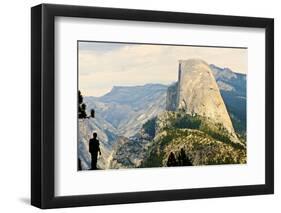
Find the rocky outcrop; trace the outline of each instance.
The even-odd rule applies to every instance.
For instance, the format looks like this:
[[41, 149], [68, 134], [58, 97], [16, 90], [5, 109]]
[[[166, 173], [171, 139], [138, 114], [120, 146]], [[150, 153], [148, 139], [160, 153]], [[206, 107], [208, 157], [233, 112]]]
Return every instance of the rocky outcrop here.
[[150, 142], [151, 141], [151, 137], [147, 134], [142, 129], [139, 134], [137, 134], [133, 137], [128, 138], [124, 137], [119, 137], [117, 142], [116, 143], [113, 148], [113, 152], [111, 154], [109, 167], [113, 169], [131, 168], [135, 168], [140, 167], [140, 166], [142, 162], [145, 157], [147, 150], [147, 146]]
[[167, 90], [166, 103], [166, 110], [169, 111], [175, 111], [177, 108], [177, 97], [178, 91], [177, 93], [178, 87], [178, 82], [175, 83], [169, 86]]
[[[178, 110], [184, 111], [188, 114], [193, 115], [199, 115], [207, 118], [212, 120], [216, 123], [222, 124], [224, 128], [228, 131], [233, 141], [240, 143], [236, 135], [229, 115], [221, 95], [219, 88], [213, 75], [213, 73], [209, 65], [205, 61], [198, 59], [191, 59], [187, 60], [179, 60], [179, 75], [176, 99], [174, 93], [167, 93], [167, 99], [172, 98], [168, 101], [169, 105], [168, 110], [172, 111], [176, 108]], [[173, 87], [170, 87], [169, 90], [173, 91]], [[175, 105], [176, 107], [169, 107]], [[172, 101], [174, 105], [170, 103]]]
[[104, 169], [108, 168], [108, 158], [111, 152], [111, 143], [113, 139], [109, 139], [109, 135], [113, 135], [110, 137], [117, 137], [113, 132], [112, 133], [110, 129], [104, 129], [104, 126], [102, 126], [94, 119], [91, 118], [87, 119], [79, 119], [79, 124], [78, 145], [78, 158], [80, 159], [81, 163], [82, 170], [89, 170], [91, 166], [91, 156], [89, 152], [89, 141], [92, 136], [93, 132], [96, 132], [98, 134], [98, 138], [100, 142], [100, 147], [102, 155], [100, 156], [99, 156], [97, 165], [99, 169]]
[[157, 117], [156, 124], [156, 135], [151, 143], [148, 144], [146, 154], [140, 167], [159, 167], [168, 166], [169, 155], [173, 154], [177, 160], [183, 152], [193, 166], [206, 165], [233, 164], [244, 164], [247, 162], [245, 142], [237, 143], [230, 139], [229, 133], [223, 131], [220, 127], [220, 125], [207, 118], [197, 115], [192, 116], [182, 111], [171, 112], [167, 111], [162, 113]]

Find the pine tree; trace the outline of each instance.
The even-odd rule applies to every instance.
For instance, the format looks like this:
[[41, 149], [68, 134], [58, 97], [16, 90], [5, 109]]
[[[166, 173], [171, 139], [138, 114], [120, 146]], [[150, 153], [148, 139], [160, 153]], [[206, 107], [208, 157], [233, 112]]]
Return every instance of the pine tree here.
[[87, 104], [83, 103], [83, 97], [80, 91], [78, 91], [78, 103], [79, 101], [78, 106], [78, 118], [82, 119], [87, 118], [86, 109], [86, 105]]
[[169, 155], [167, 163], [167, 166], [170, 167], [174, 166], [178, 166], [178, 164], [176, 160], [175, 156], [173, 152], [172, 151]]
[[177, 159], [178, 159], [178, 162], [179, 166], [192, 166], [192, 163], [188, 157], [183, 149], [184, 148], [182, 148]]
[[83, 97], [79, 89], [78, 93], [78, 97], [79, 105], [83, 103]]
[[95, 118], [95, 110], [93, 109], [91, 109], [91, 117], [94, 118]]
[[78, 94], [78, 118], [80, 119], [91, 118], [89, 117], [94, 118], [95, 116], [95, 111], [96, 110], [92, 109], [91, 110], [90, 116], [87, 116], [86, 110], [87, 106], [83, 101], [83, 97], [79, 89]]

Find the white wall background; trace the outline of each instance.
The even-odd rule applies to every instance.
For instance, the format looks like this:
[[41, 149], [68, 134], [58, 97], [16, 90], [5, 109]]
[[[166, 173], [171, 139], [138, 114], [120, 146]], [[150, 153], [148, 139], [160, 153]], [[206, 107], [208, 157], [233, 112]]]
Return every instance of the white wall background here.
[[[1, 2], [0, 20], [1, 26], [0, 40], [1, 44], [0, 49], [1, 58], [0, 67], [1, 72], [0, 83], [1, 98], [0, 113], [1, 136], [0, 155], [1, 168], [0, 183], [0, 208], [1, 212], [38, 212], [39, 210], [29, 205], [30, 189], [30, 7], [43, 2], [35, 0], [23, 1], [10, 0]], [[218, 14], [252, 16], [269, 17], [275, 18], [275, 56], [276, 60], [275, 67], [275, 129], [276, 133], [275, 138], [275, 195], [256, 196], [229, 198], [209, 199], [186, 201], [179, 201], [155, 203], [118, 205], [97, 207], [91, 207], [51, 210], [53, 212], [90, 212], [94, 211], [103, 212], [147, 212], [151, 211], [160, 212], [169, 212], [173, 211], [190, 212], [252, 212], [256, 211], [263, 212], [277, 212], [277, 209], [281, 209], [280, 201], [281, 197], [281, 170], [280, 166], [281, 158], [280, 152], [281, 146], [279, 142], [281, 138], [280, 129], [281, 125], [280, 118], [281, 99], [280, 95], [281, 85], [280, 87], [281, 75], [279, 71], [281, 67], [279, 59], [281, 51], [280, 41], [281, 31], [281, 19], [280, 6], [278, 1], [270, 0], [257, 2], [241, 0], [230, 1], [220, 0], [205, 1], [201, 0], [192, 1], [182, 0], [165, 1], [125, 0], [114, 1], [90, 0], [63, 0], [51, 1], [45, 0], [44, 3], [71, 4], [76, 4], [94, 6], [117, 7], [157, 10], [164, 10], [188, 12]]]

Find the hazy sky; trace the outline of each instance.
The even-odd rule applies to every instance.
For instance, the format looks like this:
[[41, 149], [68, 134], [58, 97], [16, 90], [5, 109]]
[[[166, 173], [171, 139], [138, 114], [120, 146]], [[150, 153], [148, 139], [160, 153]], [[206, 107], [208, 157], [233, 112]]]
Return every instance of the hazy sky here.
[[177, 81], [178, 71], [178, 61], [193, 58], [199, 58], [204, 60], [210, 64], [214, 64], [220, 67], [227, 67], [236, 72], [243, 73], [247, 73], [247, 49], [229, 48], [198, 47], [186, 46], [151, 45], [111, 43], [91, 42], [79, 42], [79, 88], [84, 96], [101, 96], [110, 91], [113, 86], [124, 86], [143, 85], [149, 83], [157, 83], [168, 84]]

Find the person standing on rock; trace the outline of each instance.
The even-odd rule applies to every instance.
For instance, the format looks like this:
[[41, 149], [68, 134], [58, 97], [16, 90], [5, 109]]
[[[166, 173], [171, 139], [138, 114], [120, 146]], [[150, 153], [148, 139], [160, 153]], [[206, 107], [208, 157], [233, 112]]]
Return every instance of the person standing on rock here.
[[96, 170], [97, 168], [97, 162], [98, 154], [101, 155], [99, 140], [97, 138], [97, 133], [94, 132], [93, 135], [93, 139], [92, 137], [89, 141], [89, 153], [90, 151], [92, 161], [91, 162], [91, 170]]

